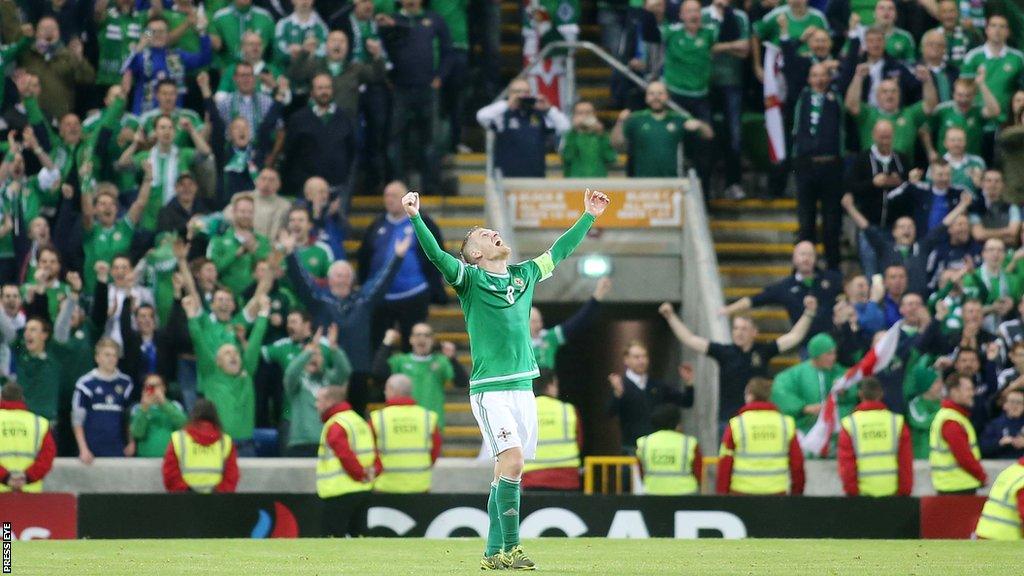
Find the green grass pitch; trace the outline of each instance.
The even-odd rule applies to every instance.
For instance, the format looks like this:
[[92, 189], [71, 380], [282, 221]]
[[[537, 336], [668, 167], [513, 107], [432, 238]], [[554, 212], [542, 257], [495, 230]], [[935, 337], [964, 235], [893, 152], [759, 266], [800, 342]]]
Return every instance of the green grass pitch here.
[[[625, 540], [550, 538], [524, 541], [524, 547], [544, 574], [612, 575], [806, 575], [935, 576], [939, 574], [1004, 575], [1018, 572], [1024, 555], [1020, 543], [950, 541], [778, 540], [677, 540], [667, 539]], [[395, 575], [480, 574], [478, 562], [483, 542], [478, 539], [369, 539], [323, 540], [101, 540], [16, 542], [13, 547], [13, 574], [46, 576], [187, 575], [191, 576], [322, 575]]]

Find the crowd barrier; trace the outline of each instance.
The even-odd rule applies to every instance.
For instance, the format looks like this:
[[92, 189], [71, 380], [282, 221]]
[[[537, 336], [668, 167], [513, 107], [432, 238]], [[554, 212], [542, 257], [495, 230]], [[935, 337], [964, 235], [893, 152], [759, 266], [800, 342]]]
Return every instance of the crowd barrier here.
[[[908, 539], [929, 537], [970, 538], [985, 499], [981, 497], [869, 498], [806, 497], [687, 497], [587, 496], [580, 494], [529, 493], [523, 500], [521, 533], [525, 537], [692, 538], [837, 538]], [[322, 501], [314, 495], [287, 493], [215, 495], [168, 494], [0, 494], [0, 522], [11, 522], [15, 539], [126, 538], [284, 538], [321, 536]], [[370, 536], [443, 538], [486, 536], [487, 529], [486, 494], [371, 495], [366, 516]]]

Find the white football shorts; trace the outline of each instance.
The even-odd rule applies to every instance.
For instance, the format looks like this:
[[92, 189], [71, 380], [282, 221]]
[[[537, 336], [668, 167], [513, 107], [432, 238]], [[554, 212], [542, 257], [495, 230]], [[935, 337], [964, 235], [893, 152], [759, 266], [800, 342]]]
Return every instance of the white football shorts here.
[[484, 450], [488, 451], [490, 456], [494, 457], [508, 449], [518, 447], [522, 449], [526, 460], [531, 460], [535, 457], [538, 433], [537, 413], [534, 394], [528, 390], [499, 390], [470, 395], [470, 401], [473, 414], [482, 433]]

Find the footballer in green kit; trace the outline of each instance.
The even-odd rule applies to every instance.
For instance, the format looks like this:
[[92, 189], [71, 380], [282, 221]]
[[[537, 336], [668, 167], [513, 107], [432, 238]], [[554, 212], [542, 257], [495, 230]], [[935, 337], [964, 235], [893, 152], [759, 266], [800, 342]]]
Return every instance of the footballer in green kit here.
[[593, 223], [610, 204], [605, 194], [587, 189], [584, 196], [585, 211], [571, 228], [559, 237], [547, 252], [531, 260], [517, 264], [508, 264], [511, 251], [497, 231], [474, 227], [466, 235], [461, 252], [461, 261], [443, 250], [421, 219], [419, 195], [410, 191], [402, 201], [422, 249], [458, 295], [466, 321], [474, 369], [470, 378], [470, 397], [472, 410], [483, 435], [485, 444], [496, 461], [488, 506], [490, 523], [486, 549], [480, 565], [484, 569], [534, 570], [534, 564], [524, 553], [519, 540], [520, 480], [525, 459], [534, 458], [537, 441], [537, 416], [532, 381], [540, 375], [533, 350], [529, 318], [536, 284], [551, 276], [556, 265], [570, 255], [582, 241]]

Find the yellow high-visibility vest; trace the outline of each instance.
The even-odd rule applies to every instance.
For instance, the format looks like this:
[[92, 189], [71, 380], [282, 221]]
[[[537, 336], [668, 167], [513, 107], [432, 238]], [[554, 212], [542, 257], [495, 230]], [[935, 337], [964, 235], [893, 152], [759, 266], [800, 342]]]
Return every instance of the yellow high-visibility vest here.
[[195, 492], [208, 494], [213, 492], [214, 488], [222, 482], [224, 465], [230, 455], [232, 448], [232, 439], [228, 434], [222, 433], [220, 439], [215, 443], [205, 446], [197, 442], [183, 430], [179, 430], [172, 435], [172, 446], [178, 461], [183, 481]]
[[775, 410], [748, 410], [734, 417], [729, 422], [735, 449], [727, 449], [723, 442], [720, 456], [733, 456], [732, 476], [730, 486], [731, 491], [747, 494], [778, 494], [788, 492], [790, 487], [789, 460], [789, 449], [796, 430], [794, 419]]
[[576, 435], [577, 427], [577, 417], [575, 409], [572, 405], [548, 396], [537, 396], [536, 401], [538, 424], [538, 440], [535, 458], [524, 465], [524, 473], [547, 469], [566, 468], [579, 468], [581, 464]]
[[373, 485], [374, 491], [392, 493], [420, 493], [429, 491], [431, 483], [433, 433], [437, 426], [438, 414], [417, 405], [393, 405], [374, 411], [370, 414], [376, 436], [376, 443], [382, 463], [382, 472]]
[[1022, 525], [1017, 504], [1018, 495], [1024, 488], [1024, 467], [1019, 463], [1015, 463], [999, 474], [991, 488], [988, 499], [984, 506], [975, 531], [978, 537], [996, 540], [1022, 540]]
[[334, 454], [333, 450], [327, 443], [327, 432], [333, 424], [340, 424], [346, 432], [348, 443], [359, 463], [364, 469], [369, 467], [374, 463], [375, 453], [373, 436], [369, 426], [364, 419], [352, 410], [347, 410], [334, 415], [324, 424], [321, 434], [316, 472], [317, 482], [317, 492], [321, 499], [351, 493], [371, 490], [374, 485], [370, 482], [360, 482], [352, 479], [344, 469], [339, 458]]
[[[0, 464], [10, 472], [23, 472], [31, 466], [37, 457], [49, 428], [48, 420], [25, 410], [11, 409], [0, 410]], [[22, 489], [23, 492], [36, 493], [42, 492], [42, 479], [25, 485]], [[0, 493], [12, 492], [6, 485], [0, 483]]]
[[642, 464], [644, 475], [643, 479], [644, 493], [651, 495], [680, 495], [695, 494], [699, 492], [699, 485], [693, 469], [694, 459], [698, 444], [697, 439], [673, 430], [662, 430], [637, 439], [637, 456]]
[[854, 412], [841, 421], [842, 427], [849, 434], [853, 444], [857, 466], [859, 495], [878, 497], [895, 495], [898, 489], [898, 465], [899, 441], [903, 430], [904, 422], [903, 417], [886, 410], [863, 410]]
[[979, 480], [961, 468], [943, 437], [941, 432], [943, 424], [948, 421], [953, 421], [961, 425], [966, 431], [973, 456], [980, 461], [980, 451], [978, 447], [975, 430], [969, 419], [956, 410], [943, 407], [935, 416], [930, 429], [930, 448], [929, 461], [931, 469], [932, 484], [938, 492], [952, 492], [978, 488], [982, 485]]

